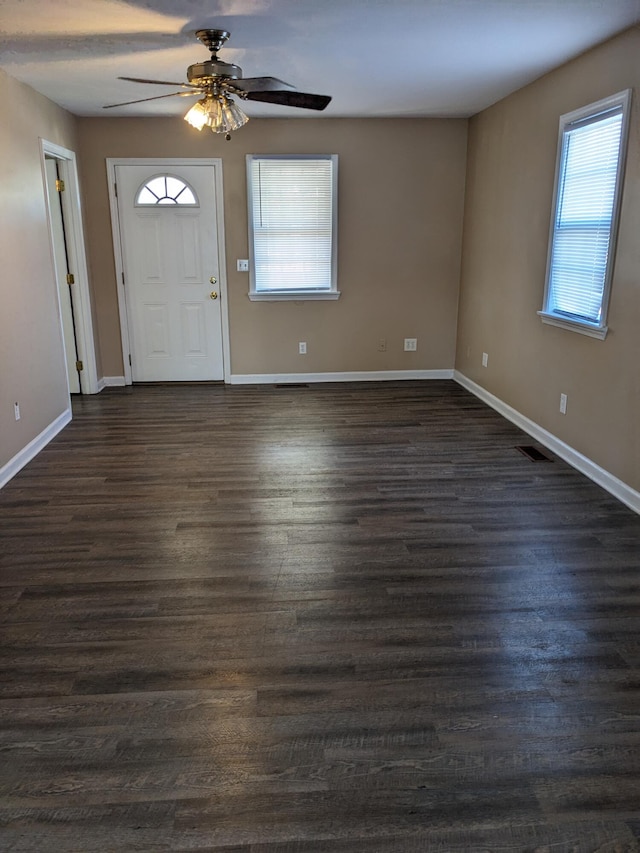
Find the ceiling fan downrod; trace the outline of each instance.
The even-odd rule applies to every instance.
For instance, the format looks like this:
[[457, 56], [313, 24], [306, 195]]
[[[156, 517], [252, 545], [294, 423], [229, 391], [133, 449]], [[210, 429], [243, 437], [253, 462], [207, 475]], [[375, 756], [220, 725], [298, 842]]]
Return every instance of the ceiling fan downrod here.
[[187, 77], [190, 83], [205, 86], [210, 85], [215, 79], [236, 80], [243, 78], [242, 69], [238, 66], [224, 61], [218, 58], [217, 52], [227, 40], [230, 35], [229, 31], [204, 29], [196, 31], [196, 36], [211, 52], [211, 58], [203, 62], [190, 65], [187, 71]]

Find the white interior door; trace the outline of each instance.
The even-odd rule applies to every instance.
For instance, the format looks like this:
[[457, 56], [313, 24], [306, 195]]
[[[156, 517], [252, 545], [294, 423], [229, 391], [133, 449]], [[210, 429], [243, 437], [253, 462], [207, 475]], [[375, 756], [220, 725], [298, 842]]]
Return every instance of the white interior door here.
[[218, 380], [224, 377], [218, 236], [214, 165], [136, 165], [117, 165], [115, 169], [132, 373], [132, 381], [191, 381]]
[[67, 252], [67, 242], [62, 208], [56, 183], [59, 178], [57, 160], [48, 156], [45, 160], [45, 172], [47, 187], [47, 194], [52, 245], [59, 299], [68, 380], [70, 393], [80, 393], [81, 389], [77, 366], [78, 356], [71, 288], [66, 276], [70, 273]]

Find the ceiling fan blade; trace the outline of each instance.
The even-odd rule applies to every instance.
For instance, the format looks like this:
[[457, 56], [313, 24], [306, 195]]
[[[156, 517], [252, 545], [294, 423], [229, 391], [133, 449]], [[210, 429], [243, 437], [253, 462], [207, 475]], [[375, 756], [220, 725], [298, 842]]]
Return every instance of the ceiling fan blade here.
[[196, 89], [197, 90], [186, 92], [176, 92], [164, 95], [151, 97], [113, 104], [105, 105], [101, 108], [106, 109], [145, 102], [177, 96], [197, 96], [198, 94], [202, 94], [202, 90]]
[[255, 92], [247, 92], [244, 97], [249, 100], [259, 101], [315, 110], [324, 110], [331, 100], [331, 96], [319, 95], [294, 91], [257, 91]]
[[140, 83], [161, 85], [180, 86], [186, 88], [201, 88], [193, 84], [181, 82], [174, 82], [155, 80], [142, 78], [124, 77], [118, 77], [117, 79], [133, 82]]
[[230, 81], [233, 88], [243, 92], [268, 91], [275, 91], [294, 90], [295, 87], [277, 78], [267, 77], [241, 78], [241, 79]]

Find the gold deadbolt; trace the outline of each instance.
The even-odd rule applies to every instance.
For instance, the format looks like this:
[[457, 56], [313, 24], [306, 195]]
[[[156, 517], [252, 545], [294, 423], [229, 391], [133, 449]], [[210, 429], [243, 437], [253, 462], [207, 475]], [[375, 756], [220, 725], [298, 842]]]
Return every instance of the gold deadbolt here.
[[211, 291], [210, 296], [210, 297], [212, 300], [216, 300], [218, 297], [218, 293], [215, 291]]
[[213, 284], [217, 283], [217, 280], [215, 276], [211, 276], [210, 279], [210, 283]]

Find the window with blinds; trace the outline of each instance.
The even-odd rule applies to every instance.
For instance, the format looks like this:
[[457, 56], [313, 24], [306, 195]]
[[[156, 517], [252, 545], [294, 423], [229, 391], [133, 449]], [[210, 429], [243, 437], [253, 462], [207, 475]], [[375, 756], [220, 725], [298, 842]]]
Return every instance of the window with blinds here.
[[626, 142], [630, 93], [625, 92], [561, 117], [553, 217], [552, 221], [544, 305], [541, 314], [543, 321], [575, 329], [602, 338], [606, 335], [606, 317], [613, 264]]
[[337, 156], [262, 156], [248, 155], [247, 159], [248, 183], [251, 290], [249, 296], [253, 299], [322, 299], [338, 297], [336, 277], [336, 216]]

